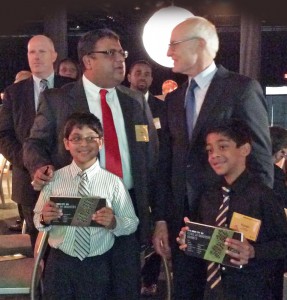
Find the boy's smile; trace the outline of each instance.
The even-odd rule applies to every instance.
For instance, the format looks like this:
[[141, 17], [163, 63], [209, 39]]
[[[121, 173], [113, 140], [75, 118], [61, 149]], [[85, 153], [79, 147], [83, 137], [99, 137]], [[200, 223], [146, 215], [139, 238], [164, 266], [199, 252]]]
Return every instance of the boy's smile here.
[[87, 126], [83, 126], [82, 128], [74, 127], [68, 139], [64, 139], [64, 142], [66, 150], [69, 150], [76, 164], [83, 170], [87, 169], [91, 166], [96, 162], [98, 153], [101, 148], [103, 144], [103, 138], [99, 138], [99, 136], [97, 133]]
[[250, 147], [249, 143], [239, 146], [231, 139], [219, 133], [209, 133], [206, 139], [206, 149], [208, 156], [208, 160], [210, 165], [217, 175], [224, 176], [226, 181], [231, 184], [245, 169], [246, 156], [250, 153]]

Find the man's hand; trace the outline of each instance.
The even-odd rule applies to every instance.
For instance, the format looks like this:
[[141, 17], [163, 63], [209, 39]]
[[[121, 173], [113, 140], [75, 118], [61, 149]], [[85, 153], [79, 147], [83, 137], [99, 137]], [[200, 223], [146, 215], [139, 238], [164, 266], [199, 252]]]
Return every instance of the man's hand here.
[[153, 244], [156, 252], [160, 255], [165, 258], [170, 258], [171, 254], [170, 252], [170, 248], [168, 238], [168, 231], [166, 222], [162, 221], [158, 221], [160, 222], [156, 222], [155, 231], [154, 230], [153, 240]]
[[34, 174], [33, 180], [31, 183], [34, 189], [34, 190], [39, 191], [43, 188], [43, 186], [50, 182], [53, 177], [54, 173], [54, 166], [50, 165], [45, 165], [47, 166], [43, 166], [36, 170], [36, 171]]
[[114, 229], [116, 226], [116, 220], [113, 211], [110, 207], [104, 207], [99, 210], [95, 212], [92, 216], [92, 220], [102, 225], [108, 229]]
[[42, 213], [45, 223], [50, 224], [52, 220], [56, 220], [62, 216], [63, 215], [62, 210], [57, 207], [56, 203], [52, 202], [53, 201], [48, 201], [44, 206], [42, 210]]
[[[250, 259], [255, 257], [255, 251], [253, 246], [248, 242], [246, 238], [243, 239], [243, 242], [234, 239], [228, 238], [225, 241], [225, 245], [226, 245], [231, 248], [231, 250], [226, 250], [226, 252], [231, 258], [230, 262], [236, 265], [243, 265], [248, 264], [249, 260]], [[233, 249], [237, 251], [238, 253], [232, 251], [232, 249]]]

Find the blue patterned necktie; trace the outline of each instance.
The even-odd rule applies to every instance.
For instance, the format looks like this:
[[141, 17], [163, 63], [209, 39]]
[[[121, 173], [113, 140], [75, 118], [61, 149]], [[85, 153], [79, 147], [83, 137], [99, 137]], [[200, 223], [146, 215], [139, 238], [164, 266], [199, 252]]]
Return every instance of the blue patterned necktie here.
[[186, 97], [186, 107], [185, 105], [186, 112], [186, 116], [187, 128], [189, 140], [191, 140], [194, 125], [195, 117], [195, 108], [196, 108], [195, 104], [195, 100], [194, 89], [198, 86], [195, 80], [192, 79], [190, 83]]
[[[215, 225], [221, 227], [226, 225], [227, 213], [229, 208], [230, 194], [229, 196], [230, 191], [231, 190], [226, 187], [222, 187], [223, 200], [221, 205], [218, 211], [218, 214], [215, 221]], [[212, 289], [216, 287], [221, 281], [221, 277], [220, 264], [212, 262], [211, 261], [208, 265], [207, 272], [207, 284], [210, 289]]]
[[[81, 260], [82, 260], [86, 257], [87, 257], [90, 251], [90, 228], [88, 227], [76, 227], [75, 234], [74, 251], [76, 256]], [[83, 197], [88, 196], [90, 195], [88, 184], [88, 180], [86, 172], [82, 172], [78, 174], [81, 178], [78, 189], [78, 194]]]

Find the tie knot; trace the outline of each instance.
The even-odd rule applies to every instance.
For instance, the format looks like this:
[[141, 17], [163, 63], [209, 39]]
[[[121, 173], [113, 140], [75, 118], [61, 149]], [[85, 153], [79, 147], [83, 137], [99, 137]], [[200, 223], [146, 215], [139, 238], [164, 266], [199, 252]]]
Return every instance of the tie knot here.
[[48, 81], [45, 79], [41, 79], [40, 83], [40, 87], [41, 91], [45, 90], [48, 86]]
[[222, 185], [222, 189], [223, 197], [224, 197], [228, 196], [231, 190], [230, 188], [223, 186]]
[[101, 97], [105, 97], [108, 92], [106, 89], [101, 89], [100, 92]]
[[195, 80], [193, 79], [190, 81], [189, 90], [192, 91], [198, 86]]
[[81, 172], [80, 171], [78, 175], [80, 176], [81, 180], [87, 180], [88, 179], [87, 175], [88, 174], [84, 171]]

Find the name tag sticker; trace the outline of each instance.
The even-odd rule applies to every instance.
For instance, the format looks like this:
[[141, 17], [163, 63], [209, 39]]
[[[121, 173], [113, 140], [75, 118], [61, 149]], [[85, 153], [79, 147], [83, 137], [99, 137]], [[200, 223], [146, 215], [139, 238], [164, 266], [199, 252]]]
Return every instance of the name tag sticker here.
[[157, 118], [153, 118], [153, 122], [156, 129], [161, 129], [161, 126], [160, 119], [158, 116]]
[[136, 141], [139, 142], [149, 142], [148, 125], [135, 125]]

